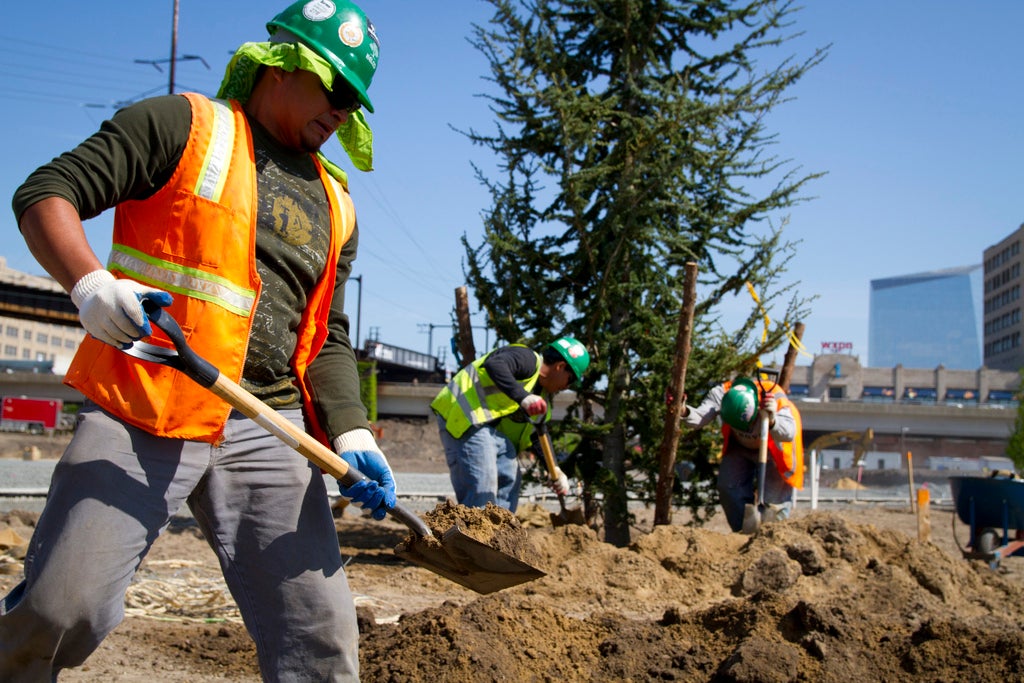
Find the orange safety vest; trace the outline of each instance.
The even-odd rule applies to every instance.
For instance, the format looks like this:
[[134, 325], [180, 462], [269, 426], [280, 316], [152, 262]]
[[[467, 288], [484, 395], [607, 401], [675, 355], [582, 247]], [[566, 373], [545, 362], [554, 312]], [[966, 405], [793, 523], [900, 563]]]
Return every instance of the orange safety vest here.
[[[168, 311], [179, 323], [191, 348], [235, 382], [241, 381], [252, 318], [261, 289], [255, 257], [256, 189], [255, 159], [249, 127], [240, 104], [187, 93], [192, 109], [192, 122], [186, 146], [172, 178], [149, 199], [125, 201], [116, 207], [109, 270], [120, 278], [128, 278], [172, 293], [174, 300]], [[158, 436], [217, 443], [232, 407], [175, 369], [130, 357], [114, 347], [86, 335], [65, 377], [65, 382], [120, 419]], [[347, 190], [316, 161], [330, 207], [332, 226], [330, 247], [320, 281], [308, 296], [292, 361], [313, 435], [326, 444], [327, 436], [316, 422], [305, 370], [324, 344], [340, 252], [354, 230], [355, 212]], [[173, 346], [154, 325], [154, 335], [146, 341], [168, 347]]]
[[[772, 438], [768, 439], [769, 452], [779, 473], [786, 482], [795, 489], [803, 489], [804, 470], [801, 417], [796, 407], [786, 396], [780, 387], [775, 385], [770, 391], [776, 399], [778, 408], [788, 407], [795, 421], [795, 435], [792, 441], [779, 444]], [[723, 422], [722, 426], [723, 444], [723, 456], [727, 451], [732, 428]], [[724, 391], [728, 392], [732, 382], [724, 382], [723, 387]], [[759, 381], [758, 386], [764, 391], [768, 391]]]

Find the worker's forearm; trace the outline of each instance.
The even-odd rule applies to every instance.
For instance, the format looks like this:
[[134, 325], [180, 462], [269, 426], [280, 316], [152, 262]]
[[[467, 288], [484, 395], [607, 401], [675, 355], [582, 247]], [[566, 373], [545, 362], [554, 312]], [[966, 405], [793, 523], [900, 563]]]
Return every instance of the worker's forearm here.
[[796, 424], [793, 415], [788, 410], [784, 410], [777, 413], [775, 421], [770, 430], [771, 436], [777, 441], [786, 442], [793, 441], [796, 434]]
[[74, 206], [66, 200], [58, 197], [51, 197], [33, 204], [23, 212], [18, 226], [32, 254], [43, 268], [69, 292], [83, 275], [104, 267], [89, 244], [80, 218]]

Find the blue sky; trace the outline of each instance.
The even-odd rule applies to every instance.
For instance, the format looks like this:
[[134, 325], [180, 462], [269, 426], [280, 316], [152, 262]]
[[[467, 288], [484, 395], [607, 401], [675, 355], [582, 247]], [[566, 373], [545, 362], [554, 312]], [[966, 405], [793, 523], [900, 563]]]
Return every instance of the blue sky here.
[[[1018, 28], [1024, 24], [1024, 4], [1013, 0], [967, 3], [944, 0], [807, 0], [793, 27], [805, 35], [761, 59], [767, 67], [785, 56], [806, 57], [814, 47], [832, 44], [830, 56], [792, 91], [793, 99], [774, 112], [767, 125], [778, 137], [775, 153], [807, 172], [828, 172], [805, 193], [815, 198], [789, 211], [784, 235], [801, 244], [784, 282], [798, 281], [802, 296], [818, 296], [805, 323], [804, 346], [815, 354], [824, 342], [851, 341], [854, 354], [867, 363], [869, 283], [873, 279], [979, 263], [982, 251], [1024, 223], [1020, 169], [1024, 156], [1023, 87], [1024, 59]], [[480, 93], [488, 89], [486, 61], [468, 42], [472, 23], [486, 23], [490, 6], [477, 0], [367, 0], [361, 4], [377, 27], [382, 61], [370, 91], [377, 113], [369, 116], [375, 132], [375, 172], [350, 174], [363, 239], [355, 272], [363, 282], [349, 284], [350, 312], [362, 342], [374, 333], [384, 342], [421, 352], [447, 347], [455, 289], [463, 284], [461, 234], [478, 241], [489, 197], [476, 180], [470, 162], [488, 167], [489, 156], [451, 128], [491, 131], [492, 118]], [[124, 101], [167, 92], [173, 1], [53, 0], [12, 5], [0, 34], [0, 120], [6, 160], [0, 167], [0, 194], [8, 198], [33, 169], [86, 137]], [[179, 0], [178, 54], [204, 58], [177, 62], [176, 89], [214, 93], [231, 52], [243, 41], [265, 39], [264, 24], [286, 4], [264, 0]], [[20, 238], [12, 213], [0, 213], [0, 252], [14, 269], [42, 272]], [[101, 260], [108, 254], [110, 212], [86, 224]], [[726, 321], [754, 304], [743, 295], [723, 306]], [[492, 334], [477, 329], [477, 349], [495, 340]], [[336, 161], [347, 161], [333, 141], [325, 151]], [[134, 60], [161, 61], [163, 72]]]

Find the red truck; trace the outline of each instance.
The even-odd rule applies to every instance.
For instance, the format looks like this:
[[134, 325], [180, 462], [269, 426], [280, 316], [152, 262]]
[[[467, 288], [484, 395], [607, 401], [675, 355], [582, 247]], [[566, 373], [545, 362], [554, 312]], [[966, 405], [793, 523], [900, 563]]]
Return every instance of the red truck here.
[[26, 432], [39, 434], [52, 432], [61, 426], [61, 419], [63, 408], [63, 401], [59, 399], [45, 398], [9, 397], [3, 397], [0, 407], [0, 431], [17, 432]]

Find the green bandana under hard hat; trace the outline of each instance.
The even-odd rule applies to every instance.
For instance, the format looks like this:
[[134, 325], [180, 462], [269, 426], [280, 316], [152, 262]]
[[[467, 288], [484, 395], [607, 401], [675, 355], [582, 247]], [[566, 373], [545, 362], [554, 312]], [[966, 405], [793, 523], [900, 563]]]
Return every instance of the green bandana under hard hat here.
[[[331, 88], [334, 80], [334, 71], [328, 62], [301, 43], [263, 42], [249, 42], [240, 46], [228, 63], [217, 97], [237, 100], [244, 104], [248, 99], [254, 86], [257, 72], [260, 66], [274, 66], [289, 72], [297, 68], [314, 73], [319, 77], [326, 88]], [[339, 141], [356, 168], [362, 171], [372, 171], [373, 153], [372, 149], [373, 135], [361, 109], [349, 114], [347, 121], [338, 128], [336, 134]], [[318, 152], [318, 157], [332, 175], [347, 186], [347, 173]]]

